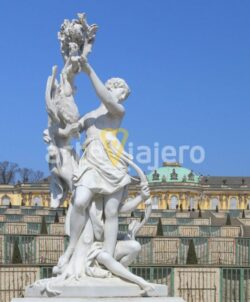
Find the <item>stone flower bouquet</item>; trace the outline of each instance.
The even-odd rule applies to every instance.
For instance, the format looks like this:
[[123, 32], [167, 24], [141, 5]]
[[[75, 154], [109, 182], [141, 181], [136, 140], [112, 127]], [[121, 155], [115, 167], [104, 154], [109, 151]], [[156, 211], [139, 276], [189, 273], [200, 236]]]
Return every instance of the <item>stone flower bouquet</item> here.
[[72, 21], [65, 19], [58, 34], [58, 39], [60, 40], [61, 48], [61, 52], [65, 62], [66, 62], [68, 58], [72, 55], [86, 57], [91, 52], [93, 43], [94, 43], [95, 37], [98, 27], [96, 24], [88, 25], [85, 14], [80, 12], [78, 15], [78, 19], [73, 19]]

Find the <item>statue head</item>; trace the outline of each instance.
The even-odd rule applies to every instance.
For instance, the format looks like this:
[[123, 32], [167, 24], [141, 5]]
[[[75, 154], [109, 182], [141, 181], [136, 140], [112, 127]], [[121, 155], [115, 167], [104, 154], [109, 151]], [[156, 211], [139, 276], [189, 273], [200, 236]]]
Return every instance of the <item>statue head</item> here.
[[130, 93], [130, 89], [127, 83], [123, 79], [119, 78], [110, 78], [105, 84], [106, 88], [114, 94], [117, 98], [119, 102], [121, 102], [125, 100], [129, 95]]

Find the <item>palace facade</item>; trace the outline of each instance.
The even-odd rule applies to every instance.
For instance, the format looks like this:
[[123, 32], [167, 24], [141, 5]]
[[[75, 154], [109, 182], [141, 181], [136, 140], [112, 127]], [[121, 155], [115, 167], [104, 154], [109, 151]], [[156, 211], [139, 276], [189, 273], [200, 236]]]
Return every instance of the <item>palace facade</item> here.
[[[207, 176], [201, 176], [189, 169], [181, 166], [177, 163], [163, 163], [163, 166], [147, 175], [151, 192], [153, 203], [153, 209], [163, 209], [161, 210], [181, 208], [185, 210], [199, 209], [204, 209], [213, 210], [217, 208], [222, 210], [249, 209], [250, 201], [250, 177], [237, 177], [231, 176], [227, 177]], [[48, 179], [45, 179], [43, 182], [32, 184], [0, 185], [0, 205], [11, 205], [36, 206], [49, 206], [50, 196]], [[138, 194], [140, 189], [139, 182], [135, 178], [129, 187], [129, 196], [133, 197]], [[64, 203], [65, 207], [69, 204], [70, 195]], [[142, 204], [139, 209], [144, 209]]]

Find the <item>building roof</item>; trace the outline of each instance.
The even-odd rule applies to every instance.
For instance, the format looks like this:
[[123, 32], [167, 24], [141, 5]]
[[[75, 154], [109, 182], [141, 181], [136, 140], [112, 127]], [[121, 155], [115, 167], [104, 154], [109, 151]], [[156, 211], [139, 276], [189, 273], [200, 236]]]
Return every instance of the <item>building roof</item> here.
[[250, 177], [230, 176], [202, 176], [200, 180], [202, 185], [219, 186], [223, 186], [238, 187], [242, 186], [242, 187], [246, 186], [250, 186]]
[[199, 175], [198, 175], [191, 170], [187, 168], [182, 167], [179, 163], [168, 163], [164, 162], [162, 167], [159, 168], [153, 171], [149, 174], [147, 176], [149, 183], [160, 182], [169, 182], [174, 183], [178, 182], [191, 183], [199, 183], [200, 179]]

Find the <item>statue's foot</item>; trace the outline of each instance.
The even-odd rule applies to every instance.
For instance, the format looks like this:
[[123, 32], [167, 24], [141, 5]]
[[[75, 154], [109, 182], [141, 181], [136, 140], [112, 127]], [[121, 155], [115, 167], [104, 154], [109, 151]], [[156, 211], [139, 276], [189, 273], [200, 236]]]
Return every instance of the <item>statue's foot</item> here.
[[59, 276], [60, 275], [63, 273], [65, 266], [60, 267], [57, 265], [58, 266], [54, 266], [52, 270], [53, 275]]
[[67, 255], [62, 255], [59, 259], [57, 266], [58, 269], [60, 269], [66, 265], [69, 261], [69, 257], [65, 256]]
[[159, 296], [159, 295], [154, 285], [147, 282], [144, 282], [146, 283], [142, 285], [142, 296], [151, 297], [155, 296]]
[[72, 255], [74, 251], [74, 249], [68, 248], [66, 251], [59, 259], [57, 266], [60, 269], [62, 269], [65, 265], [69, 263], [70, 258]]

